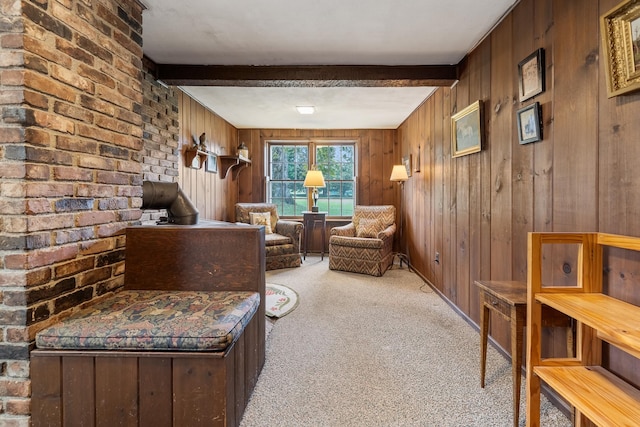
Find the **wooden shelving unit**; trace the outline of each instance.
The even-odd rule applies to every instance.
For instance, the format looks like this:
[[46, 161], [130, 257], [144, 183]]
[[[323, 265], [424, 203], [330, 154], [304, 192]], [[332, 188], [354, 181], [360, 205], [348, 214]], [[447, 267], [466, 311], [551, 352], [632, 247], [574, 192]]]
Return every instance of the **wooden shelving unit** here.
[[251, 164], [251, 160], [242, 157], [225, 155], [227, 156], [220, 155], [218, 158], [220, 170], [220, 175], [223, 180], [231, 170], [232, 174], [232, 178], [234, 181], [237, 177], [240, 171]]
[[[603, 248], [607, 246], [636, 251], [640, 251], [640, 238], [598, 233], [529, 233], [528, 271], [527, 388], [527, 426], [536, 427], [540, 426], [540, 379], [546, 383], [575, 408], [575, 425], [624, 426], [636, 426], [640, 417], [640, 391], [601, 366], [602, 340], [607, 342], [640, 359], [640, 307], [615, 299], [602, 293], [603, 265]], [[541, 359], [542, 305], [547, 305], [575, 319], [577, 324], [576, 358]], [[546, 244], [579, 244], [578, 263], [579, 269], [577, 286], [567, 287], [542, 286], [542, 246]]]

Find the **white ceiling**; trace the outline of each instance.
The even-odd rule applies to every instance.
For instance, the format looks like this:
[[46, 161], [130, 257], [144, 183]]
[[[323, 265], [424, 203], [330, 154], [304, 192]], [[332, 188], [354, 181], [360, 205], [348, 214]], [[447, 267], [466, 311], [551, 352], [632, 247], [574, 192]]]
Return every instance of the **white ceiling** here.
[[[147, 7], [143, 14], [144, 54], [159, 64], [238, 65], [456, 65], [493, 27], [518, 0], [271, 0], [142, 0]], [[349, 129], [397, 128], [406, 118], [435, 89], [430, 87], [343, 87], [303, 88], [187, 86], [181, 89], [238, 128]], [[294, 108], [298, 105], [315, 105], [318, 111], [312, 116], [299, 115]]]

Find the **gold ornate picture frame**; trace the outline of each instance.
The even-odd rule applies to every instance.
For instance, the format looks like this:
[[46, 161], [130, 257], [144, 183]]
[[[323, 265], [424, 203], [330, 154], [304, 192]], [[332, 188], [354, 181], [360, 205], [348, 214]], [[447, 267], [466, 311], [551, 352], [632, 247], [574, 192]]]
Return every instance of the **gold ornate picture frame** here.
[[609, 98], [640, 89], [640, 3], [632, 0], [626, 0], [601, 16], [601, 30], [607, 86], [607, 93]]
[[451, 117], [451, 128], [452, 158], [458, 157], [481, 151], [484, 137], [484, 132], [482, 108], [482, 101], [478, 100]]

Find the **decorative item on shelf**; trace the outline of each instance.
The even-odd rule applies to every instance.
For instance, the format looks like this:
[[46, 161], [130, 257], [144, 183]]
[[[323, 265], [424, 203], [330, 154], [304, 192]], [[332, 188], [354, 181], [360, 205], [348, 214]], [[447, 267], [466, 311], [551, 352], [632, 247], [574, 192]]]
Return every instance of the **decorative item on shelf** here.
[[199, 143], [197, 147], [199, 151], [207, 152], [206, 139], [206, 135], [204, 132], [200, 135], [199, 139]]
[[307, 173], [304, 181], [303, 186], [307, 188], [313, 188], [312, 196], [313, 202], [312, 212], [318, 212], [317, 201], [319, 197], [318, 187], [325, 187], [325, 181], [322, 173], [320, 170], [316, 170], [314, 165]]
[[248, 160], [249, 158], [249, 153], [248, 148], [243, 141], [237, 148], [237, 154], [240, 158]]
[[[390, 181], [399, 183], [402, 193], [404, 189], [404, 184], [409, 178], [408, 170], [409, 172], [411, 167], [407, 168], [407, 164], [403, 162], [403, 164], [393, 166], [392, 173], [390, 177]], [[402, 243], [403, 220], [402, 201], [403, 196], [401, 193], [400, 200], [400, 205], [399, 214], [400, 218], [399, 229], [399, 239]], [[402, 252], [398, 252], [400, 253], [396, 253], [400, 261], [400, 265], [402, 268], [402, 261], [406, 262], [407, 266], [411, 269], [408, 256]]]

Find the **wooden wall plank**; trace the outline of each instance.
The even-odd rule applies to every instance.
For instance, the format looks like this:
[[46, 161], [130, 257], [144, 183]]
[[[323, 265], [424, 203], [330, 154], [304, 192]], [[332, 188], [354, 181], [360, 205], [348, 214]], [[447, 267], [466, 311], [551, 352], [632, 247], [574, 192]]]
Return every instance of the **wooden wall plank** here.
[[63, 377], [62, 390], [64, 406], [62, 409], [63, 419], [63, 425], [78, 425], [90, 427], [95, 426], [96, 401], [95, 400], [95, 370], [93, 358], [77, 357], [63, 357], [62, 361]]
[[171, 409], [172, 405], [171, 370], [171, 359], [155, 357], [153, 358], [142, 358], [139, 362], [139, 372], [140, 382], [139, 386], [140, 402], [139, 413], [140, 427], [171, 427], [173, 416]]
[[96, 427], [110, 427], [114, 425], [138, 427], [138, 367], [136, 358], [95, 358]]

